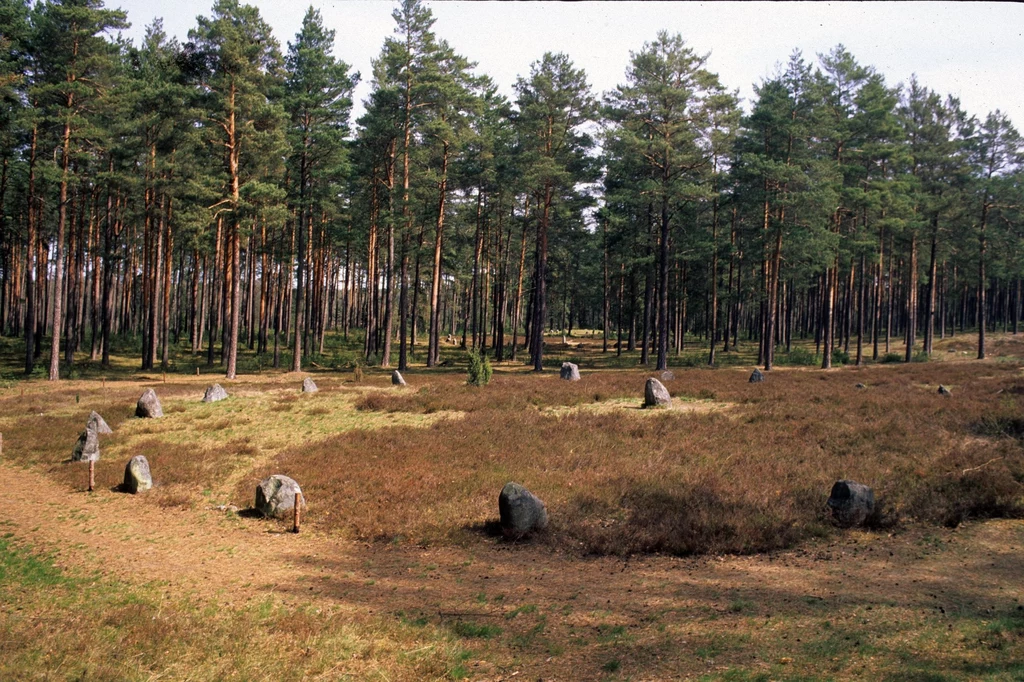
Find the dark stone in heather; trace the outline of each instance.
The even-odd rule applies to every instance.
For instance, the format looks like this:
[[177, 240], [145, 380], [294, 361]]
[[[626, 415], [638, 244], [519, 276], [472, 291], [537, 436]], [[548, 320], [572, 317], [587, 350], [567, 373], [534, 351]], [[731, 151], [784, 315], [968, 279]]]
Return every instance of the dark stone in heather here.
[[228, 398], [228, 395], [225, 389], [219, 384], [214, 384], [214, 385], [207, 387], [202, 402], [209, 403], [220, 401]]
[[302, 385], [302, 393], [311, 393], [318, 392], [318, 388], [312, 378], [308, 377], [303, 380]]
[[943, 385], [939, 385], [938, 392], [941, 395], [947, 396], [951, 396], [952, 395], [950, 390]]
[[[255, 510], [266, 517], [283, 518], [294, 510], [294, 506], [296, 493], [301, 493], [301, 489], [296, 481], [284, 475], [273, 475], [258, 483], [255, 495]], [[306, 502], [304, 494], [302, 500], [302, 509], [306, 509]]]
[[570, 362], [564, 362], [561, 367], [560, 372], [560, 379], [571, 381], [577, 381], [581, 379], [580, 375], [578, 365]]
[[873, 514], [875, 507], [875, 500], [872, 488], [850, 480], [839, 480], [833, 486], [827, 504], [831, 510], [834, 521], [839, 525], [845, 527], [851, 527], [863, 525], [866, 519]]
[[860, 389], [864, 389], [866, 388], [865, 384], [861, 383], [857, 383], [855, 386], [855, 388]]
[[81, 434], [73, 450], [71, 461], [98, 461], [100, 457], [99, 439], [96, 431], [91, 428], [86, 428]]
[[137, 455], [128, 462], [125, 468], [123, 485], [123, 489], [130, 493], [135, 494], [151, 489], [153, 484], [150, 468], [147, 458], [142, 455]]
[[645, 394], [644, 407], [667, 407], [671, 405], [672, 401], [671, 397], [668, 391], [662, 383], [656, 379], [652, 378], [648, 378], [645, 387]]
[[764, 374], [758, 369], [755, 369], [751, 375], [750, 374], [749, 383], [757, 383], [764, 382], [766, 378]]
[[396, 369], [392, 374], [391, 381], [392, 385], [399, 386], [407, 386], [407, 383], [402, 374]]
[[534, 531], [546, 528], [548, 519], [545, 505], [540, 499], [520, 484], [513, 482], [509, 482], [503, 488], [499, 496], [499, 508], [500, 524], [504, 534], [513, 537], [520, 537]]
[[86, 428], [94, 430], [98, 434], [111, 434], [112, 430], [102, 416], [92, 410], [87, 422]]
[[160, 402], [154, 390], [150, 388], [145, 391], [138, 401], [136, 412], [136, 417], [147, 418], [159, 418], [164, 416]]

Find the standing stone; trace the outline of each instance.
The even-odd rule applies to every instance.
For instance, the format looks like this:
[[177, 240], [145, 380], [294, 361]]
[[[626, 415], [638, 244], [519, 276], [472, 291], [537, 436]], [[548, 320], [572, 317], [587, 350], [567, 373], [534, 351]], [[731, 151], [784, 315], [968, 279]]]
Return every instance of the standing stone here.
[[[296, 481], [284, 475], [272, 475], [259, 483], [256, 490], [254, 507], [261, 515], [269, 517], [283, 518], [294, 509], [295, 495], [302, 492]], [[302, 500], [302, 509], [306, 509], [306, 502], [304, 494]]]
[[150, 388], [145, 391], [138, 401], [136, 412], [136, 417], [147, 418], [158, 418], [163, 417], [163, 411], [159, 400], [154, 390]]
[[392, 385], [399, 386], [406, 386], [407, 383], [401, 373], [396, 369], [392, 374], [391, 381]]
[[151, 489], [153, 484], [150, 468], [147, 458], [142, 455], [137, 455], [128, 462], [125, 469], [123, 485], [123, 489], [133, 494], [136, 494]]
[[86, 428], [80, 436], [73, 450], [72, 461], [98, 461], [100, 457], [99, 441], [97, 433], [93, 428]]
[[318, 388], [312, 378], [308, 377], [303, 380], [302, 385], [302, 393], [311, 393], [318, 392]]
[[505, 535], [516, 537], [520, 537], [532, 531], [546, 528], [548, 519], [545, 505], [541, 500], [524, 487], [514, 482], [509, 482], [503, 488], [499, 496], [499, 508], [500, 524]]
[[223, 387], [219, 384], [214, 384], [206, 389], [202, 402], [209, 403], [220, 401], [228, 398], [228, 395]]
[[98, 434], [111, 434], [112, 430], [102, 417], [96, 412], [92, 410], [87, 422], [86, 428], [94, 430]]
[[673, 372], [669, 370], [665, 370], [660, 375], [662, 381], [670, 381], [675, 379], [675, 376]]
[[648, 378], [645, 387], [645, 394], [644, 407], [667, 407], [671, 406], [672, 400], [668, 391], [661, 382], [654, 378]]
[[950, 396], [952, 395], [950, 390], [943, 385], [939, 385], [938, 392], [941, 395], [946, 396]]
[[839, 480], [833, 486], [827, 504], [831, 510], [833, 518], [838, 525], [845, 527], [860, 526], [874, 512], [875, 504], [874, 493], [871, 487], [849, 480]]
[[759, 383], [765, 381], [765, 376], [760, 370], [755, 368], [749, 379], [749, 383]]
[[581, 377], [580, 376], [578, 365], [570, 362], [564, 362], [561, 367], [560, 372], [560, 378], [564, 380], [573, 381], [579, 381]]

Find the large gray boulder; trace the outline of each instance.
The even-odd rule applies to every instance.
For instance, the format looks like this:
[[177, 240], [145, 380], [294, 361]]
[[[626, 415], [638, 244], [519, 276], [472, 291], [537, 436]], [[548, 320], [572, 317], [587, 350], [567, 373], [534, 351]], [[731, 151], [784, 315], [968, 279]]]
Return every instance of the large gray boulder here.
[[520, 484], [513, 482], [508, 482], [503, 488], [499, 496], [499, 508], [500, 524], [504, 534], [513, 537], [520, 537], [535, 530], [541, 530], [547, 527], [548, 519], [545, 505], [540, 499]]
[[302, 385], [302, 393], [311, 393], [318, 392], [318, 388], [312, 378], [308, 377], [303, 380]]
[[137, 455], [128, 462], [125, 468], [123, 486], [124, 490], [134, 494], [148, 490], [152, 488], [153, 484], [150, 468], [147, 458], [142, 455]]
[[660, 376], [662, 381], [670, 381], [675, 379], [675, 376], [673, 372], [669, 370], [664, 370]]
[[581, 377], [580, 376], [578, 365], [570, 362], [564, 362], [561, 366], [560, 373], [560, 377], [562, 380], [575, 381], [579, 381]]
[[399, 386], [406, 386], [407, 383], [401, 373], [397, 369], [392, 372], [391, 381], [392, 385]]
[[228, 398], [228, 395], [224, 388], [219, 384], [214, 384], [214, 385], [207, 387], [202, 402], [209, 403], [220, 401]]
[[[289, 513], [293, 512], [296, 493], [301, 493], [301, 489], [296, 481], [284, 475], [272, 475], [259, 483], [256, 490], [254, 506], [257, 512], [268, 517], [283, 518]], [[306, 509], [306, 500], [303, 494], [301, 508]]]
[[861, 526], [868, 517], [872, 515], [875, 509], [875, 501], [873, 489], [861, 483], [849, 480], [839, 480], [833, 486], [827, 504], [831, 511], [834, 521], [839, 525], [845, 527]]
[[111, 434], [112, 430], [102, 416], [92, 410], [87, 422], [86, 428], [94, 430], [98, 434]]
[[764, 382], [766, 378], [765, 376], [759, 369], [755, 368], [749, 378], [749, 383], [757, 383]]
[[671, 406], [672, 400], [668, 391], [661, 382], [654, 378], [648, 378], [645, 387], [645, 394], [644, 407], [667, 407]]
[[154, 390], [150, 388], [145, 391], [138, 401], [136, 412], [136, 417], [147, 418], [158, 418], [163, 417], [162, 407], [158, 398]]
[[71, 461], [98, 461], [100, 457], [99, 439], [96, 431], [91, 428], [86, 428], [81, 434], [73, 450]]

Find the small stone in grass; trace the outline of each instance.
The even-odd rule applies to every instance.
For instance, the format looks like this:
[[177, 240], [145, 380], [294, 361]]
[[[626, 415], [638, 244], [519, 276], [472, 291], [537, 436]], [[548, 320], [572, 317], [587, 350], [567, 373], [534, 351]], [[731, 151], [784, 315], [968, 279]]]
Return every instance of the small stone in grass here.
[[645, 387], [645, 394], [644, 407], [669, 407], [672, 402], [669, 392], [661, 382], [653, 378], [648, 378]]
[[499, 498], [499, 513], [502, 530], [505, 535], [513, 537], [520, 537], [532, 531], [546, 528], [548, 519], [545, 505], [540, 499], [520, 484], [513, 482], [509, 482], [502, 488]]
[[134, 494], [151, 489], [153, 484], [150, 468], [147, 458], [142, 455], [136, 455], [127, 464], [125, 469], [123, 485], [124, 490]]

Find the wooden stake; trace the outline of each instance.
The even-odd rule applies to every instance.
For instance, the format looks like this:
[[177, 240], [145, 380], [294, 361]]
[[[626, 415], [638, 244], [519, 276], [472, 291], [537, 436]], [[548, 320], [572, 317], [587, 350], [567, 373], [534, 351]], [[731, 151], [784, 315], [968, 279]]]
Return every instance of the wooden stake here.
[[89, 460], [89, 475], [88, 492], [93, 492], [95, 485], [95, 460]]
[[198, 366], [197, 365], [195, 369], [196, 371], [196, 376], [198, 376], [200, 375], [200, 371]]
[[2, 458], [3, 454], [3, 437], [1, 432], [0, 434], [0, 458]]
[[295, 497], [294, 505], [293, 528], [294, 533], [300, 533], [301, 511], [302, 492], [296, 492]]
[[102, 387], [105, 388], [105, 377], [102, 377], [101, 382], [102, 380]]
[[162, 382], [165, 383], [166, 383], [166, 372], [163, 372], [162, 377]]

